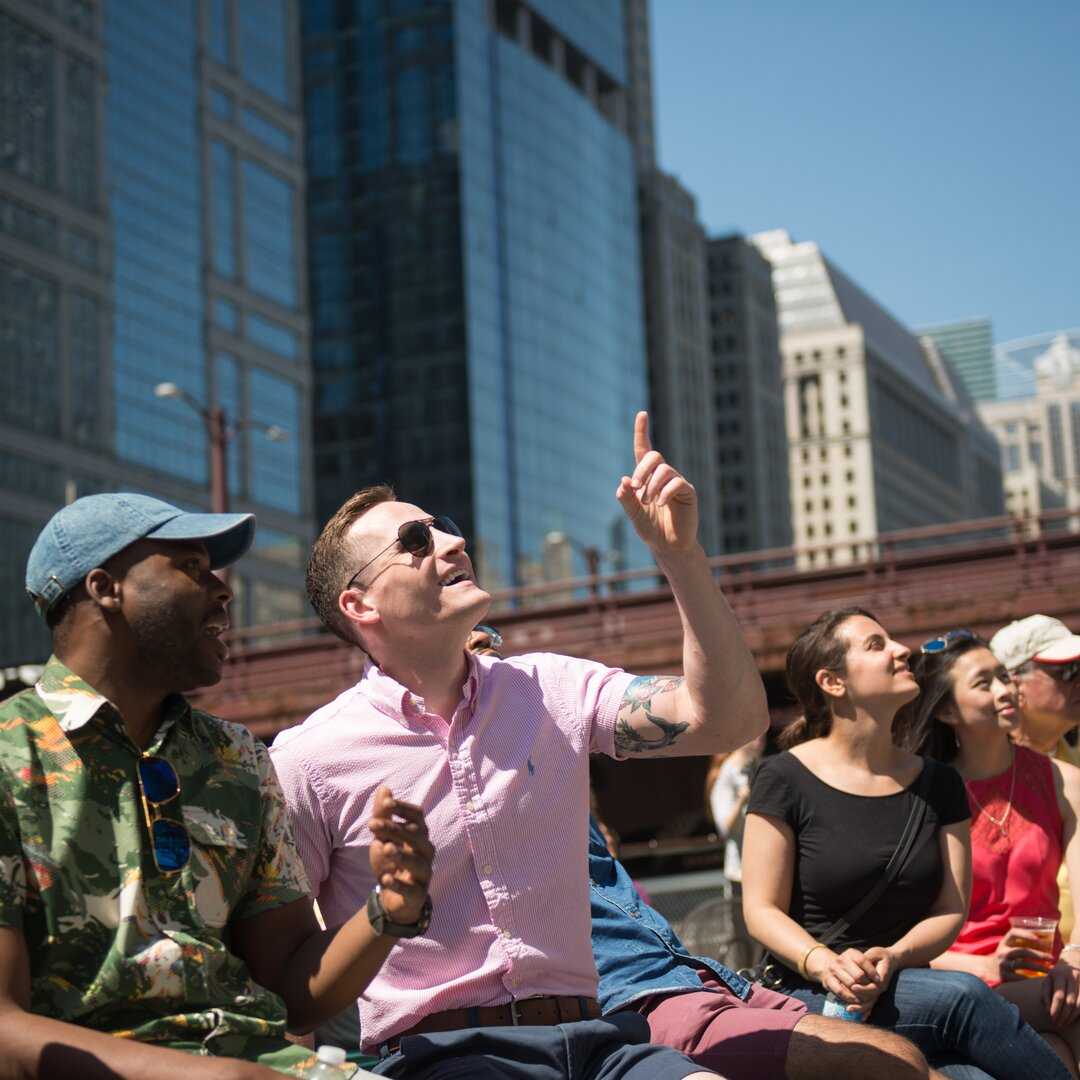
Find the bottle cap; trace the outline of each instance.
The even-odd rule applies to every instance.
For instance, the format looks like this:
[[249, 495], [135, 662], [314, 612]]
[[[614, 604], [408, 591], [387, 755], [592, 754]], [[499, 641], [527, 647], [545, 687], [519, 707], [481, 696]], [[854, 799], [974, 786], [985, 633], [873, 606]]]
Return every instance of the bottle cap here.
[[319, 1062], [325, 1064], [339, 1066], [345, 1064], [347, 1059], [347, 1053], [344, 1048], [330, 1045], [321, 1045], [317, 1051], [317, 1057]]

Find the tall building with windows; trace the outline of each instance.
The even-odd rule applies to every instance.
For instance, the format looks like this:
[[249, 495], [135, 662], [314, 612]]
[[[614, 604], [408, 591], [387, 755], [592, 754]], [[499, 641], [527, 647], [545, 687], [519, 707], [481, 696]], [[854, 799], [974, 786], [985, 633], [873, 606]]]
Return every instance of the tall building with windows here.
[[921, 338], [929, 339], [951, 367], [968, 398], [975, 402], [996, 399], [997, 391], [993, 344], [992, 323], [989, 318], [977, 318], [925, 327], [914, 332]]
[[738, 234], [708, 240], [708, 293], [711, 364], [711, 391], [724, 553], [788, 547], [793, 543], [782, 365], [776, 303], [772, 289], [771, 266], [754, 245]]
[[627, 75], [627, 123], [636, 158], [638, 174], [638, 200], [648, 380], [654, 440], [659, 450], [694, 483], [700, 499], [700, 539], [709, 555], [723, 552], [723, 534], [713, 416], [706, 286], [706, 236], [698, 217], [696, 198], [676, 178], [657, 167], [648, 0], [623, 0]]
[[858, 560], [880, 533], [1003, 513], [1002, 481], [996, 442], [978, 419], [965, 394], [935, 349], [925, 349], [914, 335], [823, 255], [816, 243], [792, 241], [786, 230], [774, 230], [751, 238], [771, 264], [781, 333], [794, 540], [807, 550], [800, 561], [806, 566]]
[[1000, 443], [1007, 510], [1019, 516], [1036, 515], [1047, 509], [1080, 507], [1080, 331], [1063, 331], [1016, 343], [1004, 353], [1021, 370], [1029, 372], [1034, 392], [1028, 396], [978, 403], [979, 414]]
[[356, 0], [306, 0], [302, 6], [304, 93], [307, 128], [309, 262], [316, 381], [314, 423], [317, 511], [322, 519], [365, 483], [388, 480], [410, 501], [454, 516], [464, 528], [486, 584], [494, 587], [537, 581], [559, 568], [585, 572], [591, 552], [600, 554], [602, 570], [645, 560], [612, 495], [630, 460], [632, 413], [646, 403], [633, 147], [626, 133], [626, 56], [621, 0]]
[[[263, 621], [304, 614], [301, 562], [313, 528], [308, 473], [310, 375], [304, 257], [302, 128], [299, 107], [298, 3], [294, 0], [47, 0], [0, 0], [0, 329], [4, 358], [0, 368], [0, 472], [3, 587], [0, 591], [0, 664], [42, 658], [48, 638], [22, 591], [25, 557], [40, 526], [66, 499], [100, 490], [135, 489], [193, 507], [209, 506], [210, 458], [205, 423], [179, 400], [154, 394], [159, 383], [173, 383], [200, 405], [222, 405], [231, 421], [229, 492], [234, 507], [259, 513], [258, 546], [233, 574], [235, 622]], [[285, 442], [265, 439], [270, 425], [287, 431]]]

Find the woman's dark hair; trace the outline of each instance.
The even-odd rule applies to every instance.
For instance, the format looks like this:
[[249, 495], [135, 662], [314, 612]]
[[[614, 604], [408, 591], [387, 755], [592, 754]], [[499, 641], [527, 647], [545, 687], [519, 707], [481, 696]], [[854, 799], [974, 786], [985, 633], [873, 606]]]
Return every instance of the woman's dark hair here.
[[983, 638], [966, 633], [948, 642], [939, 651], [928, 653], [920, 652], [912, 657], [911, 668], [920, 688], [919, 696], [902, 707], [895, 717], [893, 725], [893, 741], [900, 747], [945, 763], [953, 761], [960, 750], [954, 729], [938, 718], [943, 709], [953, 703], [953, 688], [952, 669], [959, 658], [974, 649], [990, 647]]
[[830, 704], [816, 681], [817, 672], [826, 669], [844, 673], [848, 644], [838, 633], [841, 626], [852, 617], [861, 616], [877, 621], [876, 617], [865, 609], [855, 606], [825, 612], [799, 634], [788, 652], [786, 662], [786, 679], [789, 687], [802, 709], [804, 715], [784, 729], [779, 740], [784, 750], [803, 742], [828, 735], [831, 729], [832, 719]]

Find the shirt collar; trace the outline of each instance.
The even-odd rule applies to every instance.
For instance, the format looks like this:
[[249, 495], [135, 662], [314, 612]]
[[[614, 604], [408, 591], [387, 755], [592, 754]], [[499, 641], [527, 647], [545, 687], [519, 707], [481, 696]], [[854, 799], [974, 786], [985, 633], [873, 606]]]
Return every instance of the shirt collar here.
[[[57, 720], [61, 729], [69, 733], [82, 728], [105, 709], [119, 722], [121, 717], [113, 704], [53, 655], [46, 664], [35, 690], [42, 701]], [[162, 709], [162, 721], [147, 752], [160, 745], [166, 732], [177, 721], [190, 715], [190, 706], [182, 695], [174, 694], [165, 699]]]
[[[400, 720], [421, 716], [426, 712], [424, 700], [404, 686], [378, 666], [369, 656], [365, 663], [360, 683], [361, 690], [374, 707], [384, 714]], [[463, 689], [463, 697], [467, 712], [471, 713], [481, 684], [484, 667], [474, 654], [466, 653], [467, 673]]]

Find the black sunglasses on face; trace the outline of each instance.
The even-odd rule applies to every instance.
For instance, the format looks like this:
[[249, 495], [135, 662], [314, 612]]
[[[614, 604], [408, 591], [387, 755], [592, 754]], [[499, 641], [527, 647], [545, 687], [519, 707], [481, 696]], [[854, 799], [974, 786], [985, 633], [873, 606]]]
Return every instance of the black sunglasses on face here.
[[345, 588], [352, 588], [357, 577], [369, 566], [399, 542], [406, 552], [418, 557], [429, 555], [434, 547], [432, 528], [455, 537], [462, 537], [463, 533], [449, 517], [440, 515], [429, 518], [414, 520], [403, 523], [398, 530], [396, 538], [359, 568], [349, 580]]
[[166, 874], [175, 873], [183, 869], [189, 861], [191, 848], [190, 838], [186, 828], [182, 825], [164, 818], [159, 808], [177, 798], [180, 792], [180, 782], [175, 770], [169, 761], [159, 756], [147, 755], [138, 760], [138, 775], [145, 820], [153, 842], [153, 855], [159, 871]]
[[971, 642], [978, 640], [978, 636], [970, 629], [962, 628], [948, 631], [944, 634], [924, 642], [920, 647], [920, 652], [924, 654], [933, 654], [941, 652], [955, 644]]

